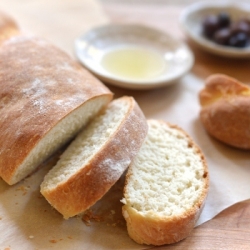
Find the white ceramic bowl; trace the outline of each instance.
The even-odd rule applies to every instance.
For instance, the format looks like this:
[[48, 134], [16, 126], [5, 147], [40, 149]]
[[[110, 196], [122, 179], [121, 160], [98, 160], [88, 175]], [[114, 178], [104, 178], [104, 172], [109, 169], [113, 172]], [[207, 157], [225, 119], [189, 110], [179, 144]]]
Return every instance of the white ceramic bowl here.
[[[75, 44], [75, 51], [78, 58], [83, 65], [103, 81], [121, 87], [131, 89], [151, 89], [171, 84], [175, 82], [192, 68], [194, 61], [193, 53], [191, 51], [185, 44], [177, 40], [165, 33], [149, 27], [133, 24], [110, 24], [93, 29], [76, 39]], [[159, 75], [146, 79], [128, 79], [125, 77], [113, 74], [104, 68], [101, 62], [104, 55], [113, 49], [121, 47], [122, 46], [135, 47], [148, 49], [157, 53], [162, 56], [167, 66]]]
[[222, 56], [226, 57], [241, 58], [250, 58], [250, 46], [243, 48], [235, 48], [227, 46], [219, 45], [212, 41], [204, 37], [202, 33], [202, 21], [205, 16], [211, 14], [217, 14], [223, 11], [227, 12], [230, 16], [233, 21], [242, 18], [246, 17], [250, 18], [250, 4], [245, 2], [219, 1], [215, 2], [211, 1], [209, 2], [198, 2], [191, 5], [184, 9], [180, 16], [180, 22], [182, 27], [190, 39], [200, 47], [209, 52]]

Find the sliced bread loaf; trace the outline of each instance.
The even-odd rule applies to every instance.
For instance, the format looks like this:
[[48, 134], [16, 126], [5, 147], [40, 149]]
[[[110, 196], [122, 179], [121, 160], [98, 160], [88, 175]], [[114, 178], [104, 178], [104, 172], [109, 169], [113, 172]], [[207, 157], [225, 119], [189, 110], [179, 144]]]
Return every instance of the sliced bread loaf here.
[[146, 139], [139, 152], [129, 167], [126, 177], [123, 202], [123, 215], [127, 223], [128, 232], [131, 238], [139, 244], [158, 245], [168, 244], [177, 242], [188, 236], [193, 228], [199, 216], [204, 203], [208, 188], [208, 169], [203, 154], [188, 135], [182, 130], [176, 126], [171, 125], [161, 121], [153, 120], [149, 120], [148, 123], [149, 130]]
[[63, 154], [58, 162], [49, 172], [45, 177], [41, 187], [41, 192], [51, 205], [57, 210], [66, 218], [74, 216], [83, 212], [91, 206], [105, 194], [120, 177], [138, 151], [146, 136], [147, 132], [147, 122], [140, 108], [132, 97], [122, 97], [111, 102], [106, 110], [99, 116], [94, 119], [85, 130], [83, 130], [69, 146]]
[[34, 171], [37, 166], [73, 137], [82, 127], [105, 107], [112, 100], [112, 94], [104, 85], [61, 50], [52, 45], [45, 40], [31, 35], [24, 35], [20, 34], [9, 38], [3, 41], [0, 46], [0, 158], [0, 176], [9, 184], [15, 184]]

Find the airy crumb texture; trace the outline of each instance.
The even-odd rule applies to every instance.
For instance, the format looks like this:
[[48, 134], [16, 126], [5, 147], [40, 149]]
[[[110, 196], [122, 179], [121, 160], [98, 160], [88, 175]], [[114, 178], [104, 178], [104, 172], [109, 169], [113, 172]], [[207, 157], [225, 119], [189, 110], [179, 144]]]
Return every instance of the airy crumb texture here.
[[76, 215], [83, 212], [91, 206], [105, 194], [110, 188], [120, 177], [126, 168], [127, 168], [138, 151], [147, 134], [147, 122], [140, 108], [132, 97], [122, 97], [110, 103], [108, 107], [102, 114], [98, 116], [79, 134], [62, 155], [58, 162], [45, 177], [41, 187], [41, 192], [49, 202], [53, 206], [66, 218]]
[[16, 172], [12, 179], [12, 182], [15, 183], [22, 179], [26, 176], [37, 166], [50, 156], [54, 152], [69, 140], [76, 135], [77, 132], [89, 122], [93, 117], [95, 115], [107, 104], [108, 100], [107, 96], [100, 96], [88, 101], [83, 105], [71, 113], [59, 122], [56, 126], [51, 129], [30, 153], [29, 155], [16, 171]]
[[127, 222], [128, 230], [130, 235], [136, 242], [148, 244], [159, 245], [173, 243], [185, 238], [192, 229], [198, 217], [207, 192], [208, 184], [208, 176], [206, 164], [203, 156], [200, 150], [182, 130], [176, 127], [160, 121], [148, 120], [149, 131], [145, 141], [138, 154], [130, 166], [126, 178], [126, 183], [124, 193], [124, 198], [122, 201], [125, 205], [123, 208], [123, 214]]
[[[121, 101], [119, 102], [113, 102], [106, 111], [102, 115], [95, 119], [93, 123], [87, 128], [83, 130], [81, 134], [75, 139], [67, 150], [63, 154], [61, 158], [56, 165], [47, 175], [43, 183], [43, 188], [50, 189], [56, 188], [59, 183], [67, 181], [68, 178], [84, 166], [104, 145], [108, 139], [116, 130], [127, 112], [129, 108], [129, 103]], [[111, 165], [111, 167], [119, 167], [118, 163], [117, 165]]]

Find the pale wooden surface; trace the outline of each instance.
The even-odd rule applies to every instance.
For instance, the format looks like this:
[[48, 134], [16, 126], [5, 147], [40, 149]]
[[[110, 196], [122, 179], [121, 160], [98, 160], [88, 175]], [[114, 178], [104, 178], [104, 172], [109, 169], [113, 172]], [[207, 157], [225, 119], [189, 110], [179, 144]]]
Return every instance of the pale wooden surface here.
[[153, 249], [181, 250], [179, 249], [206, 250], [216, 250], [220, 249], [233, 250], [245, 250], [250, 249], [250, 200], [236, 204], [220, 213], [220, 214], [210, 221], [194, 229], [192, 233], [188, 238], [183, 241], [173, 245], [156, 248]]
[[[250, 199], [236, 204], [222, 212], [213, 219], [194, 229], [191, 235], [183, 241], [173, 245], [154, 248], [151, 249], [171, 249], [175, 250], [179, 249], [206, 250], [214, 250], [221, 249], [234, 250], [238, 249], [245, 250], [250, 249]], [[140, 23], [149, 25], [163, 30], [176, 36], [184, 40], [186, 39], [184, 35], [181, 31], [178, 25], [178, 15], [180, 14], [182, 7], [176, 6], [159, 5], [145, 4], [146, 3], [141, 4], [137, 2], [137, 4], [121, 3], [110, 1], [103, 2], [103, 7], [106, 13], [112, 22], [125, 23]], [[217, 73], [218, 72], [228, 74], [246, 83], [250, 83], [249, 73], [250, 64], [250, 60], [240, 61], [236, 60], [230, 61], [207, 54], [200, 50], [196, 49], [194, 45], [187, 41], [195, 53], [196, 63], [192, 71], [201, 78], [204, 78], [213, 73]]]

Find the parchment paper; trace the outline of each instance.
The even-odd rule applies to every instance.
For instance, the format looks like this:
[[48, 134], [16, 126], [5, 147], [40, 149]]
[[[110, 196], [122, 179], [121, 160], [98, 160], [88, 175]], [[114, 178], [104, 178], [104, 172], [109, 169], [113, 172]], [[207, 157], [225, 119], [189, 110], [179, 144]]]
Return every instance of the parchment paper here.
[[[54, 210], [40, 194], [39, 187], [44, 175], [56, 162], [59, 153], [41, 167], [32, 175], [16, 185], [10, 187], [0, 179], [0, 250], [64, 249], [143, 249], [147, 248], [135, 243], [128, 237], [125, 222], [122, 217], [120, 199], [122, 198], [123, 178], [84, 216], [78, 216], [65, 221], [61, 215]], [[146, 91], [130, 91], [109, 86], [117, 97], [124, 95], [133, 95], [138, 102], [147, 118], [162, 119], [178, 125], [188, 132], [203, 151], [207, 159], [210, 173], [210, 190], [204, 210], [197, 225], [210, 219], [223, 209], [237, 202], [250, 198], [249, 178], [250, 174], [250, 156], [249, 152], [231, 148], [215, 140], [207, 135], [198, 118], [200, 108], [197, 97], [199, 90], [203, 87], [204, 77], [218, 70], [222, 73], [230, 72], [241, 76], [241, 80], [247, 79], [245, 71], [249, 66], [249, 62], [234, 62], [229, 64], [227, 60], [217, 59], [201, 53], [195, 52], [197, 61], [192, 71], [174, 85], [161, 89]], [[92, 0], [36, 1], [1, 0], [0, 9], [4, 10], [15, 18], [21, 26], [30, 31], [47, 38], [73, 56], [73, 42], [75, 38], [90, 28], [108, 21], [101, 9], [99, 3]], [[235, 66], [242, 66], [236, 71]], [[230, 70], [232, 66], [234, 71]]]

